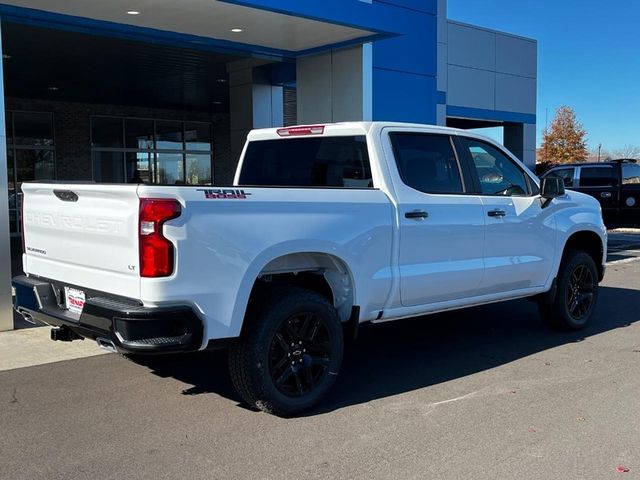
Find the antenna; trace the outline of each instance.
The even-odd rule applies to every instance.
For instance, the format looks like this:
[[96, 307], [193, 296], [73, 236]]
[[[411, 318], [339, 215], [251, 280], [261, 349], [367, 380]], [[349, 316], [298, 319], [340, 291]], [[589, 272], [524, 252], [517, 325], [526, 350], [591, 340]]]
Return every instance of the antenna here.
[[545, 108], [545, 128], [548, 129], [548, 108], [549, 107]]

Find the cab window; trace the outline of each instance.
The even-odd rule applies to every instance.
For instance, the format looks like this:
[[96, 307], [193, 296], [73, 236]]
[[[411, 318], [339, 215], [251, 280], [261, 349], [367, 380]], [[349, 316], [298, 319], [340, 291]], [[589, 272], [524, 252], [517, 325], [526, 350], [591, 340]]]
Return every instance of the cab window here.
[[488, 143], [468, 138], [460, 137], [461, 143], [470, 155], [478, 177], [482, 195], [528, 196], [530, 192], [529, 184], [525, 174], [513, 160]]

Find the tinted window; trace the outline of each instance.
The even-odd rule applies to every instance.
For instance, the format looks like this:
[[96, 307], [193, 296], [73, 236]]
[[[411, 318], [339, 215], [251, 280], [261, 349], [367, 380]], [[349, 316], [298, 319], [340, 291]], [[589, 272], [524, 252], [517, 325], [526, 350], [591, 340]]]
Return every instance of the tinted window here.
[[562, 168], [564, 169], [559, 169], [551, 171], [547, 176], [551, 176], [563, 179], [565, 187], [574, 187], [574, 176], [575, 168]]
[[391, 138], [398, 167], [403, 182], [414, 189], [427, 193], [462, 193], [463, 189], [460, 172], [451, 141], [449, 136], [414, 133], [392, 133]]
[[94, 117], [91, 122], [92, 134], [92, 146], [96, 147], [122, 148], [123, 144], [123, 124], [121, 118], [103, 117]]
[[160, 120], [156, 122], [156, 149], [183, 149], [183, 126], [182, 122]]
[[487, 143], [467, 138], [461, 138], [462, 143], [468, 151], [472, 158], [477, 173], [481, 188], [481, 194], [488, 195], [523, 196], [528, 195], [529, 189], [525, 174], [516, 164], [516, 163], [496, 148]]
[[125, 144], [127, 148], [142, 149], [153, 149], [153, 143], [154, 127], [153, 120], [135, 119], [125, 119]]
[[612, 167], [582, 167], [580, 174], [580, 186], [585, 187], [595, 186], [602, 187], [614, 186], [614, 172]]
[[640, 165], [636, 164], [623, 164], [622, 166], [623, 184], [640, 184]]
[[243, 185], [319, 187], [353, 187], [364, 188], [373, 186], [365, 136], [342, 136], [338, 137], [313, 137], [258, 141], [250, 142], [247, 148], [239, 181]]
[[53, 118], [51, 113], [14, 112], [13, 116], [15, 132], [15, 145], [50, 146], [54, 145], [53, 136]]
[[185, 134], [186, 150], [203, 150], [208, 151], [211, 147], [211, 128], [210, 124], [204, 123], [190, 122], [185, 124]]

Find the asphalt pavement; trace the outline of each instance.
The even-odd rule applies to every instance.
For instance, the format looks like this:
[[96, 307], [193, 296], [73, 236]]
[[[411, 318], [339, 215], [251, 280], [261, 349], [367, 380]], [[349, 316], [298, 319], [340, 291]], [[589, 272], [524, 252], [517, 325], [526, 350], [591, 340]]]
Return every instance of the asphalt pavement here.
[[349, 346], [336, 387], [320, 407], [299, 418], [281, 419], [242, 407], [227, 375], [225, 352], [156, 358], [143, 365], [114, 354], [58, 362], [0, 372], [0, 478], [5, 479], [251, 478], [440, 479], [595, 479], [640, 478], [640, 260], [609, 265], [594, 322], [582, 333], [550, 333], [539, 320], [534, 303], [516, 301], [363, 328], [358, 342]]

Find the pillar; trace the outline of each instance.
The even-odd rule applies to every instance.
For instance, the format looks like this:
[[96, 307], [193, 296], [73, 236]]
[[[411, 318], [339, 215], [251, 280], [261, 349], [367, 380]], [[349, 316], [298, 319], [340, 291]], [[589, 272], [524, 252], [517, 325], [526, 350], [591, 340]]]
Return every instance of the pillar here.
[[299, 124], [329, 123], [351, 121], [370, 121], [372, 117], [372, 72], [371, 68], [372, 50], [371, 43], [360, 46], [330, 51], [315, 55], [298, 58], [296, 70], [297, 92], [297, 116]]
[[504, 146], [512, 152], [517, 157], [525, 163], [531, 169], [535, 168], [536, 156], [536, 124], [508, 123], [504, 123]]
[[[7, 153], [6, 138], [3, 65], [0, 61], [0, 331], [9, 330], [13, 329], [12, 293], [11, 290], [11, 258], [10, 237], [8, 195], [8, 182]], [[1, 25], [0, 28], [0, 51], [2, 50], [1, 35]]]
[[[248, 133], [251, 129], [277, 127], [282, 126], [284, 114], [283, 90], [282, 86], [271, 85], [270, 79], [265, 73], [267, 69], [259, 68], [268, 62], [249, 59], [228, 63], [227, 68], [229, 75], [230, 103], [230, 137], [232, 160], [236, 166], [240, 156]], [[216, 183], [229, 183], [232, 179], [216, 179]]]

